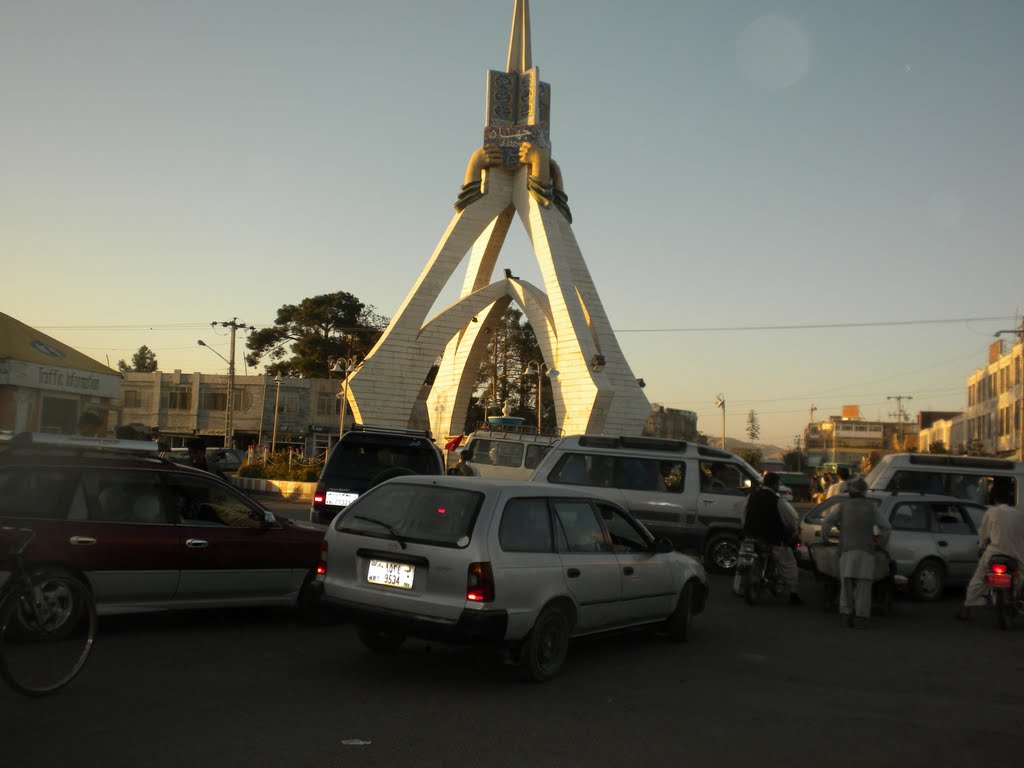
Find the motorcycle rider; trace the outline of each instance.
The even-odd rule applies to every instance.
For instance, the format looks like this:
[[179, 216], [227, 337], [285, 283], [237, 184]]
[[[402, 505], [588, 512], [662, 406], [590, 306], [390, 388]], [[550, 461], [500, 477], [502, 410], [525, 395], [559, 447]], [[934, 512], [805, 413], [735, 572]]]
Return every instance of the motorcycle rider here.
[[993, 555], [1002, 555], [1015, 558], [1020, 566], [1024, 566], [1024, 512], [1009, 505], [1012, 495], [1008, 482], [995, 482], [992, 487], [990, 497], [994, 504], [985, 511], [978, 532], [979, 546], [984, 548], [972, 577], [967, 587], [965, 600], [956, 617], [961, 620], [968, 620], [972, 607], [985, 605], [986, 580], [989, 558]]
[[841, 501], [823, 521], [821, 527], [821, 541], [828, 542], [833, 526], [839, 523], [840, 531], [839, 547], [840, 599], [840, 615], [843, 624], [848, 627], [867, 621], [871, 614], [871, 592], [875, 571], [875, 527], [884, 543], [891, 525], [875, 504], [865, 498], [867, 484], [863, 478], [855, 477], [845, 482], [849, 499]]
[[759, 540], [771, 546], [778, 572], [789, 589], [789, 604], [802, 606], [803, 602], [798, 593], [799, 572], [791, 546], [797, 535], [799, 523], [797, 514], [791, 505], [779, 495], [780, 475], [774, 472], [767, 472], [762, 479], [762, 485], [750, 493], [742, 515], [742, 537]]

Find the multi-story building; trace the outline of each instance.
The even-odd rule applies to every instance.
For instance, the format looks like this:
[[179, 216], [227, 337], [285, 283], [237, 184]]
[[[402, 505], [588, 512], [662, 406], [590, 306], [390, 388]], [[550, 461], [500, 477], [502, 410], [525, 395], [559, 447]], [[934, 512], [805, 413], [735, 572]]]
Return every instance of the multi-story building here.
[[689, 441], [695, 441], [698, 435], [697, 426], [697, 414], [693, 411], [670, 408], [657, 403], [652, 403], [650, 416], [644, 434], [651, 436]]
[[964, 444], [954, 444], [957, 451], [968, 451], [999, 456], [1020, 456], [1022, 441], [1022, 417], [1024, 390], [1024, 352], [1020, 335], [1008, 352], [1001, 340], [990, 345], [987, 365], [967, 378], [967, 410], [963, 417], [964, 425]]
[[[259, 445], [280, 450], [290, 446], [308, 455], [323, 453], [337, 438], [341, 413], [340, 387], [336, 380], [271, 377], [264, 375], [234, 376], [232, 426], [235, 446], [243, 448]], [[125, 373], [117, 425], [156, 435], [171, 446], [179, 446], [194, 435], [204, 437], [211, 444], [226, 444], [228, 376], [198, 373], [175, 372]], [[346, 426], [353, 422], [349, 411], [346, 415]]]
[[804, 443], [809, 467], [816, 467], [825, 464], [837, 464], [857, 467], [863, 458], [873, 454], [900, 451], [912, 451], [918, 448], [918, 425], [903, 421], [889, 422], [865, 420], [861, 417], [859, 405], [845, 405], [842, 410], [842, 415], [834, 415], [823, 421], [809, 423], [804, 432]]

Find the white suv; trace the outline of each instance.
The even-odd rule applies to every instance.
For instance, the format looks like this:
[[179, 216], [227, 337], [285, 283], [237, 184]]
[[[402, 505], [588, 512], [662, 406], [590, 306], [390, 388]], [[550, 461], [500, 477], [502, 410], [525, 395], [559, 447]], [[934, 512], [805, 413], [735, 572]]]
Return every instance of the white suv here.
[[437, 477], [408, 476], [387, 481], [360, 496], [336, 518], [325, 536], [318, 579], [326, 606], [342, 609], [355, 623], [361, 640], [372, 650], [396, 650], [408, 636], [455, 642], [488, 643], [504, 648], [530, 679], [545, 680], [557, 674], [566, 659], [570, 637], [626, 628], [659, 624], [672, 639], [685, 640], [692, 616], [704, 610], [708, 592], [706, 572], [698, 560], [674, 551], [669, 540], [654, 538], [637, 520], [616, 504], [575, 489], [523, 482], [451, 476]]

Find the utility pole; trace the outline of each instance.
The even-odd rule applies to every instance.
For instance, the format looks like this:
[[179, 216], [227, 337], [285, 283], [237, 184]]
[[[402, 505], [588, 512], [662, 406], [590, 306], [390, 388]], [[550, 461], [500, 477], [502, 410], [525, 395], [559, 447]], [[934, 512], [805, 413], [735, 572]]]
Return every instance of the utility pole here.
[[801, 436], [802, 435], [798, 434], [794, 437], [797, 456], [797, 471], [802, 471], [801, 443]]
[[238, 330], [245, 330], [254, 331], [256, 327], [237, 322], [236, 316], [231, 321], [211, 322], [212, 329], [218, 326], [229, 328], [231, 333], [229, 360], [225, 429], [225, 440], [224, 444], [226, 448], [234, 447], [233, 432], [233, 407], [235, 372], [235, 354], [236, 334]]
[[895, 396], [888, 396], [887, 399], [897, 401], [897, 413], [890, 413], [891, 416], [896, 416], [898, 421], [898, 430], [899, 450], [905, 450], [904, 435], [904, 428], [905, 414], [902, 403], [903, 400], [911, 400], [913, 396], [901, 395]]

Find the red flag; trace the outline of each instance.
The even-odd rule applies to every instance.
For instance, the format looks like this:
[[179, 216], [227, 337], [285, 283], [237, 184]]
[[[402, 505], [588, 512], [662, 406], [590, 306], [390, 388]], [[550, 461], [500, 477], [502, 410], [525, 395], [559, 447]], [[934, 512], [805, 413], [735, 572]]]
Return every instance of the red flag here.
[[444, 445], [445, 451], [450, 452], [454, 450], [460, 445], [463, 438], [464, 437], [460, 434]]

